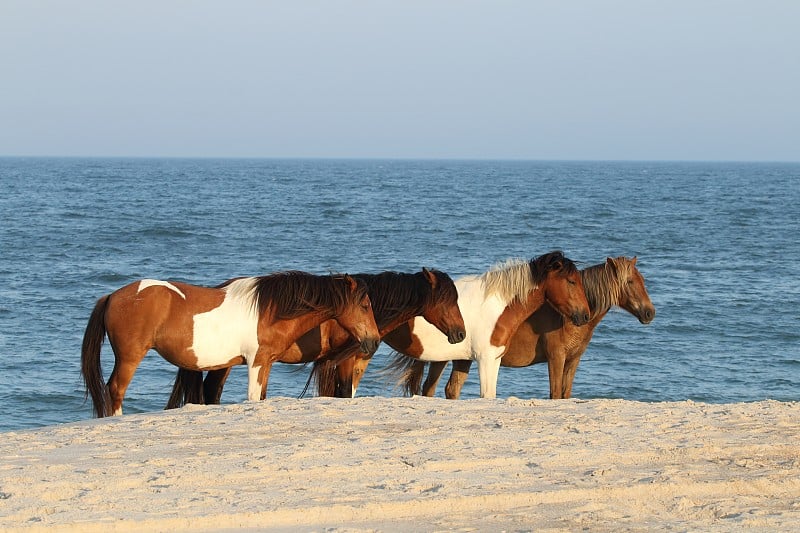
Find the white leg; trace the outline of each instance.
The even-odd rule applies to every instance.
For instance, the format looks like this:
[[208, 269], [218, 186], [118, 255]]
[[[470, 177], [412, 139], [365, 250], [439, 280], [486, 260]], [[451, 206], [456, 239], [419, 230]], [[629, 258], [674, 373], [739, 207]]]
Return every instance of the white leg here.
[[261, 398], [262, 385], [258, 383], [258, 377], [261, 367], [252, 365], [253, 364], [248, 363], [248, 401], [259, 401]]
[[498, 378], [501, 358], [497, 357], [490, 357], [477, 358], [480, 383], [480, 394], [481, 398], [496, 398], [496, 387]]

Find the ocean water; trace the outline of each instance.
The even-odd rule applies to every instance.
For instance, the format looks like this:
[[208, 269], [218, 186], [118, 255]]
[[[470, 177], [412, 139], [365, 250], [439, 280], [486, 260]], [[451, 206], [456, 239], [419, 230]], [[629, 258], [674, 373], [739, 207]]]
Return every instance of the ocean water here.
[[[603, 262], [607, 256], [636, 255], [658, 315], [647, 327], [620, 309], [609, 314], [597, 329], [577, 372], [573, 395], [580, 398], [621, 398], [651, 402], [689, 399], [717, 403], [770, 399], [800, 401], [800, 164], [726, 163], [311, 160], [55, 159], [0, 158], [0, 430], [13, 430], [91, 418], [91, 403], [84, 401], [79, 361], [83, 329], [97, 298], [143, 276], [212, 286], [231, 277], [298, 268], [319, 274], [343, 272], [417, 271], [421, 266], [435, 267], [457, 276], [484, 272], [495, 262], [512, 257], [530, 258], [557, 248], [585, 266]], [[126, 414], [163, 409], [176, 368], [151, 351], [136, 373], [125, 400]], [[521, 369], [501, 369], [498, 391], [499, 397], [546, 398], [549, 390], [545, 364]], [[299, 396], [308, 375], [307, 367], [276, 364], [269, 385], [269, 396]], [[359, 390], [359, 395], [396, 395], [400, 393], [380, 375], [390, 350], [381, 346]], [[224, 404], [246, 400], [246, 373], [242, 366], [233, 371], [223, 398]], [[474, 369], [462, 396], [478, 397], [477, 374]], [[103, 364], [106, 378], [114, 364], [109, 344], [104, 345]]]

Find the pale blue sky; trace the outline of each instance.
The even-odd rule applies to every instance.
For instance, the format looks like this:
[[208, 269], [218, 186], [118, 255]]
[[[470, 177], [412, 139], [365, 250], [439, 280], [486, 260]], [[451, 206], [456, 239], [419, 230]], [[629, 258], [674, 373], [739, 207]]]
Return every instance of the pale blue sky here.
[[0, 155], [192, 156], [719, 160], [800, 160], [800, 0], [781, 0], [429, 1], [78, 1], [1, 0], [0, 7]]

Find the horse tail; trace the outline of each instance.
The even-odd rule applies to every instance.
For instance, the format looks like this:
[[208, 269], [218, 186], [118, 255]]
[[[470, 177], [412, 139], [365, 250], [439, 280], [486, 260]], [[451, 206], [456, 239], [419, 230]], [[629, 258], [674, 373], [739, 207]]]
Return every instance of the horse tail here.
[[173, 388], [165, 409], [172, 409], [181, 407], [186, 404], [205, 404], [203, 389], [203, 372], [179, 368], [175, 378]]
[[400, 353], [395, 352], [392, 360], [385, 370], [386, 375], [393, 379], [397, 385], [403, 389], [405, 395], [409, 396], [421, 394], [421, 388], [422, 378], [427, 367], [427, 363]]
[[85, 387], [85, 399], [91, 394], [93, 405], [93, 409], [95, 417], [102, 417], [110, 415], [109, 411], [111, 403], [109, 392], [103, 377], [100, 358], [101, 348], [106, 336], [105, 315], [110, 295], [105, 295], [98, 300], [91, 314], [84, 334], [81, 355], [81, 370]]
[[323, 397], [335, 397], [337, 388], [337, 377], [336, 364], [334, 360], [326, 358], [326, 359], [314, 361], [310, 377], [307, 386], [313, 382], [316, 387], [318, 396]]

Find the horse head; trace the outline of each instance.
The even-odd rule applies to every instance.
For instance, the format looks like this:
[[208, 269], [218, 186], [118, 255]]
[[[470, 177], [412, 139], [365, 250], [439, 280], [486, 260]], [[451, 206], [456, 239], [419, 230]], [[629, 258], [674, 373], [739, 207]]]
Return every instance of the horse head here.
[[368, 294], [366, 282], [345, 274], [340, 278], [347, 286], [346, 290], [348, 295], [335, 317], [336, 322], [346, 330], [355, 339], [363, 353], [370, 357], [376, 351], [380, 342], [380, 334], [373, 314], [371, 301]]
[[643, 324], [649, 324], [655, 317], [655, 308], [651, 301], [642, 275], [636, 267], [637, 256], [630, 259], [625, 257], [607, 258], [607, 265], [617, 277], [619, 285], [618, 305], [636, 317]]
[[562, 315], [570, 319], [574, 325], [579, 326], [588, 323], [590, 315], [589, 307], [580, 274], [573, 261], [567, 258], [560, 252], [555, 251], [533, 260], [531, 265], [532, 269], [541, 280], [539, 284], [544, 287], [546, 301]]
[[452, 279], [444, 272], [422, 268], [422, 275], [430, 286], [430, 296], [422, 314], [425, 319], [446, 335], [450, 344], [455, 344], [464, 340], [466, 336], [465, 324], [458, 303], [458, 292]]

